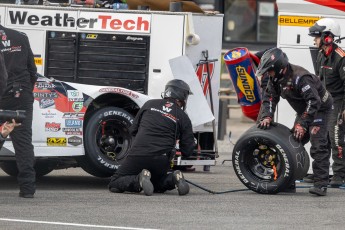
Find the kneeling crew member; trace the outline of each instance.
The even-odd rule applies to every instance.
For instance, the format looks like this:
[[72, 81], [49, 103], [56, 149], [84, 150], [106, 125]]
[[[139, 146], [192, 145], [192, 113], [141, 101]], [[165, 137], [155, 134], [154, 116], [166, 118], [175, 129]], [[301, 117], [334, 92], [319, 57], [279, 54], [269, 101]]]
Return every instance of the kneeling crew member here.
[[136, 116], [133, 124], [130, 129], [131, 134], [136, 137], [126, 159], [111, 178], [109, 185], [109, 191], [120, 193], [125, 191], [132, 192], [139, 192], [144, 191], [145, 195], [149, 196], [156, 192], [163, 192], [177, 188], [179, 195], [186, 195], [189, 191], [189, 185], [184, 179], [182, 172], [178, 170], [168, 173], [170, 166], [170, 162], [174, 155], [176, 141], [179, 140], [179, 147], [182, 155], [187, 157], [192, 154], [194, 147], [194, 139], [191, 121], [185, 111], [188, 97], [191, 93], [190, 87], [184, 81], [175, 79], [168, 82], [165, 87], [164, 98], [150, 100], [145, 103]]

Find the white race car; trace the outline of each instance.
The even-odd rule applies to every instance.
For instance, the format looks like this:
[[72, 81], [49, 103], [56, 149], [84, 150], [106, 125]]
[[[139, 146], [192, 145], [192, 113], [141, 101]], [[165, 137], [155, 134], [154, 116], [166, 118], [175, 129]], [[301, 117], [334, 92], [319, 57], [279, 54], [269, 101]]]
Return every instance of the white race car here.
[[[100, 86], [72, 83], [51, 79], [42, 76], [37, 79], [33, 93], [35, 99], [33, 114], [33, 135], [32, 140], [36, 161], [35, 167], [37, 176], [43, 176], [55, 169], [60, 169], [72, 167], [80, 167], [90, 174], [99, 177], [109, 177], [114, 173], [126, 156], [132, 141], [132, 137], [129, 132], [129, 128], [132, 124], [136, 114], [144, 103], [152, 97], [122, 87]], [[202, 165], [207, 166], [215, 164], [215, 152], [209, 143], [213, 143], [213, 134], [209, 132], [195, 132], [195, 138], [197, 145], [193, 155], [185, 159], [175, 159], [179, 166], [186, 167], [193, 165]], [[12, 143], [8, 138], [0, 152], [0, 166], [3, 171], [12, 176], [16, 176], [18, 172], [15, 161], [15, 153]], [[201, 102], [194, 94], [189, 100], [192, 104], [187, 110], [195, 111], [192, 105], [200, 106]], [[201, 117], [190, 111], [190, 116], [193, 122], [195, 116]], [[205, 100], [200, 87], [200, 99]], [[199, 84], [195, 77], [196, 85]]]
[[[131, 143], [131, 138], [128, 129], [141, 106], [150, 98], [146, 95], [123, 88], [95, 86], [71, 83], [40, 77], [34, 87], [33, 137], [33, 142], [36, 159], [36, 174], [41, 177], [55, 169], [79, 166], [94, 176], [105, 177], [112, 175], [126, 155]], [[15, 176], [17, 171], [14, 159], [14, 149], [11, 141], [6, 141], [0, 153], [1, 167], [7, 174]]]

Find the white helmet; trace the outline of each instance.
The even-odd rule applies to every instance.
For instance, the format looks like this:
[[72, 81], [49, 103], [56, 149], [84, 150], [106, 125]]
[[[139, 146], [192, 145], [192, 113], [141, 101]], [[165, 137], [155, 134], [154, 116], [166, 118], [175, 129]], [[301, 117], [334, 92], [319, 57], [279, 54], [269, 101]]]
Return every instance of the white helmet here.
[[332, 19], [328, 18], [323, 18], [319, 20], [318, 20], [313, 26], [309, 28], [309, 36], [316, 37], [321, 37], [321, 36], [326, 34], [327, 35], [331, 34], [334, 37], [340, 37], [341, 31], [340, 27], [338, 23]]

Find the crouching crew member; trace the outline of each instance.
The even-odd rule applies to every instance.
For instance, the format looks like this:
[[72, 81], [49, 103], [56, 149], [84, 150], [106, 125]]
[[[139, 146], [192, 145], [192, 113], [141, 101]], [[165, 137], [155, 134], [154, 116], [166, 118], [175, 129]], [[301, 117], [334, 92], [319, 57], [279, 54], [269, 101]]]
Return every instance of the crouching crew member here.
[[327, 188], [329, 177], [330, 153], [330, 145], [327, 127], [332, 109], [332, 105], [333, 101], [331, 95], [328, 93], [318, 77], [310, 73], [302, 67], [296, 65], [290, 64], [285, 54], [278, 48], [274, 48], [265, 52], [262, 58], [256, 74], [260, 76], [266, 73], [269, 73], [269, 81], [263, 97], [262, 108], [259, 118], [258, 128], [269, 129], [278, 101], [279, 103], [280, 96], [288, 101], [291, 106], [296, 112], [296, 117], [292, 131], [295, 139], [303, 143], [307, 143], [310, 135], [311, 146], [310, 154], [313, 159], [312, 167], [314, 174], [314, 186], [309, 189], [310, 193], [325, 197], [327, 193]]

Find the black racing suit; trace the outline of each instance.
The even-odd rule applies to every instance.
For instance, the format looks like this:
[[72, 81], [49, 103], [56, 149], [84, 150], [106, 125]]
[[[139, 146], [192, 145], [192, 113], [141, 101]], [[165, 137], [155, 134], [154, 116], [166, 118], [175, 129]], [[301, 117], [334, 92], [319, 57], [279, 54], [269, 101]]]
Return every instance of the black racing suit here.
[[[2, 53], [0, 51], [0, 99], [7, 86], [6, 87], [7, 82], [7, 78], [8, 78], [6, 69], [5, 64], [4, 58]], [[5, 141], [5, 137], [4, 139], [0, 133], [0, 149], [1, 149]]]
[[2, 53], [0, 51], [0, 100], [7, 86], [7, 81], [8, 77], [5, 64], [4, 58]]
[[323, 50], [320, 51], [317, 58], [316, 69], [316, 73], [320, 78], [325, 85], [327, 90], [329, 91], [333, 98], [334, 104], [334, 109], [331, 115], [329, 123], [329, 128], [330, 138], [332, 146], [332, 153], [333, 163], [332, 168], [335, 176], [340, 176], [344, 181], [345, 177], [345, 147], [344, 138], [345, 126], [345, 122], [339, 119], [342, 113], [345, 109], [345, 52], [339, 47], [335, 44], [333, 44], [331, 53], [326, 56]]
[[[264, 96], [262, 106], [264, 107], [261, 112], [260, 117], [261, 120], [267, 117], [273, 117], [280, 96], [288, 101], [288, 102], [297, 114], [294, 126], [299, 123], [308, 133], [304, 136], [306, 137], [310, 136], [311, 145], [310, 154], [314, 160], [312, 165], [314, 174], [314, 186], [328, 186], [329, 174], [330, 144], [329, 142], [327, 126], [331, 112], [333, 100], [331, 96], [324, 87], [318, 77], [310, 73], [302, 67], [290, 64], [286, 73], [282, 78], [270, 78]], [[321, 128], [315, 135], [310, 135], [310, 131], [313, 126], [317, 126]], [[303, 143], [307, 142], [306, 140], [302, 140]]]
[[[269, 76], [267, 72], [263, 74], [264, 75], [260, 77], [262, 78], [257, 80], [260, 82], [261, 92], [261, 98], [263, 98], [264, 92], [267, 87], [268, 82], [269, 80]], [[257, 69], [258, 65], [259, 67], [260, 61], [265, 52], [272, 48], [269, 48], [264, 50], [256, 52], [255, 54], [251, 55], [251, 57]], [[261, 105], [259, 113], [260, 114], [263, 108]], [[257, 121], [258, 122], [260, 121], [258, 116]], [[255, 55], [256, 57], [256, 58], [252, 56]]]
[[192, 153], [194, 148], [194, 137], [191, 122], [188, 116], [176, 103], [166, 99], [154, 99], [145, 103], [136, 116], [133, 124], [130, 129], [131, 133], [135, 138], [127, 157], [123, 163], [111, 178], [109, 188], [116, 188], [121, 191], [140, 192], [141, 188], [139, 184], [139, 175], [142, 170], [146, 169], [150, 171], [152, 176], [151, 180], [154, 187], [154, 191], [162, 192], [176, 188], [173, 179], [172, 174], [167, 174], [170, 166], [170, 155], [175, 146], [177, 140], [179, 140], [179, 148], [183, 156], [189, 157]]
[[21, 193], [27, 194], [25, 193], [31, 194], [35, 193], [35, 178], [34, 161], [35, 163], [32, 141], [32, 124], [33, 102], [34, 100], [32, 91], [33, 91], [35, 81], [37, 80], [36, 74], [37, 70], [35, 65], [34, 58], [29, 42], [28, 37], [24, 34], [14, 30], [6, 28], [0, 25], [1, 44], [0, 44], [2, 53], [3, 53], [8, 76], [7, 86], [4, 94], [0, 102], [0, 109], [15, 110], [26, 110], [26, 118], [22, 121], [21, 126], [17, 127], [11, 132], [10, 136], [12, 140], [15, 151], [16, 160], [18, 171], [18, 177], [17, 177]]

